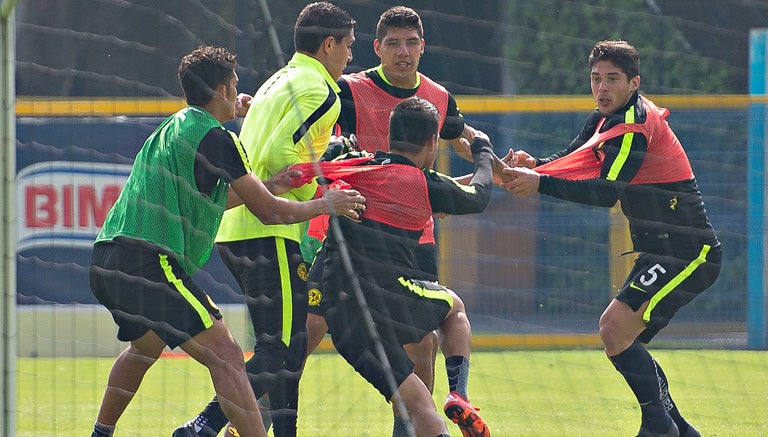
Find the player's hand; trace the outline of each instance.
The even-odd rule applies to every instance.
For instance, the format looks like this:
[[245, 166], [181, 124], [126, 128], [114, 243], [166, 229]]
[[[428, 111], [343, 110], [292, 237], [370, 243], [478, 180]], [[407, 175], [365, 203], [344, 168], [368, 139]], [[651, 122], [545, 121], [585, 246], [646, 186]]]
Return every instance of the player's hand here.
[[264, 184], [273, 195], [279, 195], [287, 192], [301, 185], [298, 180], [303, 174], [300, 170], [292, 169], [288, 166], [286, 166], [269, 179], [263, 181]]
[[516, 196], [528, 196], [538, 192], [540, 180], [540, 174], [533, 170], [523, 167], [511, 167], [503, 170], [501, 177], [502, 179], [500, 186]]
[[237, 97], [235, 105], [235, 112], [236, 116], [244, 117], [251, 105], [253, 98], [252, 96], [244, 93], [240, 93]]
[[522, 150], [515, 151], [515, 150], [510, 148], [508, 152], [501, 160], [510, 167], [519, 167], [532, 168], [536, 167], [536, 159], [526, 152]]
[[351, 152], [360, 150], [355, 136], [352, 134], [349, 138], [342, 136], [332, 136], [329, 142], [329, 144], [326, 150], [320, 158], [319, 161], [331, 161], [341, 156]]
[[481, 131], [476, 130], [470, 146], [471, 153], [474, 155], [479, 153], [487, 147], [490, 148], [491, 152], [494, 150], [490, 142], [488, 135]]
[[361, 195], [358, 191], [351, 189], [329, 189], [324, 193], [323, 198], [331, 204], [331, 214], [346, 217], [355, 221], [360, 221], [362, 215], [365, 210], [365, 197]]

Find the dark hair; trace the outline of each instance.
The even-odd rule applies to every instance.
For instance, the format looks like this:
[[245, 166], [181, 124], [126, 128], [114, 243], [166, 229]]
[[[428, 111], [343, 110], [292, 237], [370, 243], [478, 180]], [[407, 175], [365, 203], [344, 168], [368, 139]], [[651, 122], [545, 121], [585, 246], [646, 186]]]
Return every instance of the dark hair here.
[[390, 150], [417, 153], [422, 149], [430, 138], [438, 134], [439, 118], [439, 113], [437, 109], [431, 102], [419, 97], [410, 97], [397, 104], [390, 115], [389, 130]]
[[639, 55], [636, 49], [631, 45], [625, 41], [619, 40], [606, 40], [596, 43], [589, 55], [589, 63], [590, 69], [597, 62], [603, 60], [609, 61], [619, 68], [631, 79], [639, 75]]
[[382, 13], [378, 22], [376, 32], [376, 38], [380, 41], [385, 37], [387, 32], [391, 29], [412, 29], [416, 30], [420, 38], [423, 38], [423, 26], [419, 15], [413, 9], [403, 6], [395, 6]]
[[236, 66], [236, 56], [223, 47], [201, 46], [182, 58], [178, 70], [178, 76], [187, 104], [199, 106], [204, 106], [210, 102], [217, 87], [228, 82], [235, 72]]
[[296, 52], [317, 53], [323, 41], [329, 36], [333, 36], [335, 41], [340, 41], [354, 29], [356, 22], [346, 11], [328, 2], [318, 2], [307, 5], [301, 12], [294, 26], [294, 43]]

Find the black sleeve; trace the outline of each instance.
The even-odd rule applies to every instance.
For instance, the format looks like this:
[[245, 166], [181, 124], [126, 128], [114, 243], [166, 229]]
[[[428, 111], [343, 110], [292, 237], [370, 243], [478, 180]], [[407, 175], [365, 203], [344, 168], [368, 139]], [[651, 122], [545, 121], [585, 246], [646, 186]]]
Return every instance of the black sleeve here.
[[440, 133], [440, 138], [447, 140], [452, 140], [458, 138], [462, 133], [464, 129], [465, 123], [462, 115], [453, 96], [449, 94], [449, 98], [446, 113], [446, 117]]
[[[589, 205], [608, 207], [613, 206], [623, 194], [629, 183], [639, 171], [647, 152], [648, 141], [646, 137], [640, 133], [630, 132], [608, 140], [601, 145], [604, 155], [599, 178], [576, 181], [545, 176], [540, 179], [539, 192], [563, 199]], [[584, 144], [597, 128], [597, 124], [602, 117], [596, 110], [587, 120], [582, 130], [568, 148], [550, 157], [560, 157], [574, 150], [579, 145]], [[601, 128], [601, 133], [625, 121], [625, 110], [607, 116]], [[635, 113], [635, 121], [642, 123], [646, 121], [645, 110], [636, 103], [630, 103], [632, 109]]]
[[341, 104], [340, 114], [337, 122], [341, 131], [341, 135], [348, 137], [352, 133], [356, 133], [356, 114], [354, 101], [350, 87], [344, 79], [340, 77], [337, 81], [337, 83], [340, 88], [339, 96]]
[[548, 175], [541, 175], [539, 183], [539, 192], [554, 197], [561, 199], [592, 206], [610, 207], [616, 204], [616, 203], [627, 184], [622, 182], [610, 181], [601, 178], [597, 178], [580, 180], [571, 180], [553, 177]]
[[[539, 185], [539, 192], [557, 198], [587, 205], [606, 207], [613, 206], [618, 200], [621, 190], [620, 184], [613, 183], [602, 178], [596, 178], [580, 180], [572, 180], [545, 175], [541, 175]], [[586, 142], [593, 134], [602, 116], [598, 111], [594, 111], [587, 119], [579, 134], [572, 140], [568, 147], [547, 157], [542, 159], [537, 158], [537, 165], [547, 163], [571, 153]]]
[[210, 193], [220, 179], [231, 182], [251, 172], [246, 163], [245, 151], [235, 139], [231, 133], [222, 128], [212, 128], [205, 136], [200, 143], [194, 166], [194, 177], [199, 191], [203, 193]]
[[430, 201], [433, 212], [457, 215], [477, 213], [484, 211], [490, 202], [493, 185], [492, 157], [493, 147], [490, 143], [479, 138], [475, 138], [472, 145], [473, 155], [475, 163], [475, 173], [468, 186], [459, 183], [451, 177], [438, 173], [431, 169], [425, 170]]

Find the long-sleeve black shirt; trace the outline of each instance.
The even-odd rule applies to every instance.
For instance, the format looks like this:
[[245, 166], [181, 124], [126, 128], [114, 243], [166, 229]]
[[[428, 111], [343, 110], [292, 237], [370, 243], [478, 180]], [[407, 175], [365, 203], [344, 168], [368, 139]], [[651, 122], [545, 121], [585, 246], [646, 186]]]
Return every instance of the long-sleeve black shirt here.
[[[629, 184], [640, 169], [648, 149], [648, 140], [643, 134], [630, 132], [603, 142], [602, 149], [605, 153], [599, 178], [572, 180], [542, 175], [538, 192], [558, 198], [588, 205], [610, 207], [620, 200], [622, 210], [629, 221], [634, 250], [686, 258], [695, 257], [701, 249], [702, 244], [717, 245], [716, 234], [708, 218], [703, 200], [695, 178], [660, 184]], [[601, 119], [606, 118], [599, 131], [603, 132], [624, 121], [628, 110], [632, 109], [635, 123], [646, 123], [646, 110], [637, 92], [624, 107], [607, 116], [595, 110], [587, 119], [582, 129], [566, 148], [543, 159], [536, 159], [539, 165], [562, 157], [574, 151], [593, 135]], [[620, 153], [622, 144], [629, 140], [631, 145], [626, 159], [617, 172], [613, 165]], [[609, 170], [614, 171], [609, 178]]]
[[[363, 212], [361, 222], [357, 223], [344, 219], [338, 220], [342, 235], [347, 244], [357, 274], [366, 275], [382, 278], [396, 278], [401, 275], [409, 275], [413, 269], [414, 257], [413, 253], [423, 230], [410, 230], [394, 225], [368, 219]], [[429, 203], [421, 206], [426, 209], [431, 209], [431, 213], [444, 213], [454, 215], [478, 213], [484, 211], [490, 201], [493, 184], [492, 159], [492, 146], [488, 142], [478, 138], [474, 141], [484, 143], [479, 147], [474, 148], [479, 151], [473, 155], [475, 159], [475, 172], [468, 185], [459, 184], [455, 179], [430, 169], [422, 170], [428, 193]], [[403, 164], [415, 167], [415, 164], [403, 156], [391, 153], [378, 152], [374, 160], [369, 165]], [[338, 239], [331, 230], [325, 244], [329, 254], [329, 259], [333, 259], [330, 254], [338, 250]], [[394, 195], [407, 195], [400, 187], [384, 185], [382, 189], [395, 190]], [[365, 197], [368, 187], [354, 186]], [[392, 166], [395, 172], [397, 166]]]

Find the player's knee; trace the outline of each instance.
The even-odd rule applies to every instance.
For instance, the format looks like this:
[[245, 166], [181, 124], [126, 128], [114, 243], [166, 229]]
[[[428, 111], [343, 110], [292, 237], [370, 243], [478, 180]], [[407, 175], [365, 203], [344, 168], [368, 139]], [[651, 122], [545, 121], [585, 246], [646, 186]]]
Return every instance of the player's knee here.
[[217, 345], [217, 349], [216, 352], [221, 360], [233, 366], [238, 370], [243, 370], [244, 368], [243, 352], [240, 346], [233, 340], [223, 341]]
[[453, 303], [451, 310], [451, 312], [466, 312], [465, 307], [465, 305], [463, 301], [454, 291], [449, 289], [448, 291], [450, 296], [451, 296]]

